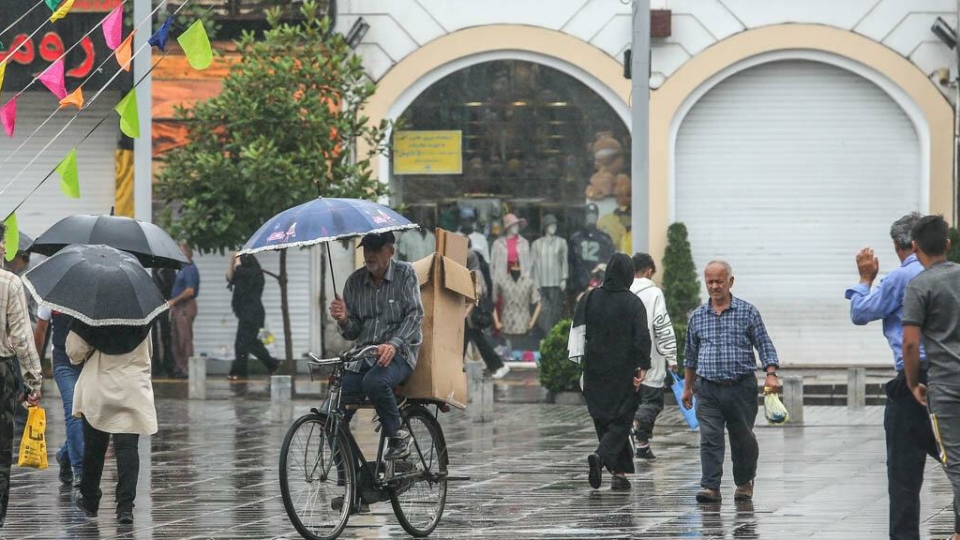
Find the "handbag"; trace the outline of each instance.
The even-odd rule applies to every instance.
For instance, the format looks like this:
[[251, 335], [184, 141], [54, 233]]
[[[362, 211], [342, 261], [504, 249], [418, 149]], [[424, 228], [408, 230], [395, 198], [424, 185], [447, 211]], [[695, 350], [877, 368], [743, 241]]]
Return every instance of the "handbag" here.
[[492, 326], [494, 321], [493, 312], [494, 307], [491, 299], [487, 296], [481, 296], [478, 301], [477, 305], [473, 308], [470, 314], [470, 322], [472, 327], [482, 330], [484, 330]]
[[26, 425], [24, 429], [18, 456], [18, 466], [34, 468], [42, 470], [48, 468], [47, 449], [45, 435], [46, 418], [44, 408], [37, 406], [33, 406], [28, 409], [28, 416]]

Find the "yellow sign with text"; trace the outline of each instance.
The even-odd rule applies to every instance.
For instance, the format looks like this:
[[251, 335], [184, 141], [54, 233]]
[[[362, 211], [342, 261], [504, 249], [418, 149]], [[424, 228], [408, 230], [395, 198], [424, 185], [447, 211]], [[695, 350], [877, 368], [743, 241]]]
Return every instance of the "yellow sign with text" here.
[[394, 153], [393, 174], [400, 175], [425, 175], [462, 174], [463, 167], [462, 150], [462, 132], [458, 130], [449, 131], [400, 131], [395, 134], [394, 143]]

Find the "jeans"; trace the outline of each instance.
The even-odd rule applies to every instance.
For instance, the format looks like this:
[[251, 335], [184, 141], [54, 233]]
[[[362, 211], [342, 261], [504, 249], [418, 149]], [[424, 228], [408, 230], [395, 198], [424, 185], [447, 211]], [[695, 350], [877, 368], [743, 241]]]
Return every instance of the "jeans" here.
[[755, 376], [751, 374], [730, 385], [714, 382], [698, 377], [693, 389], [698, 399], [696, 415], [700, 425], [700, 452], [702, 473], [701, 487], [716, 490], [720, 488], [725, 449], [724, 428], [729, 433], [734, 479], [737, 486], [746, 484], [753, 480], [756, 474], [759, 449], [753, 429], [758, 410], [757, 382]]
[[[919, 540], [920, 506], [920, 494], [923, 482], [927, 455], [939, 460], [936, 442], [926, 409], [915, 400], [907, 385], [905, 375], [901, 372], [885, 385], [887, 398], [884, 416], [884, 426], [886, 437], [886, 445], [889, 511], [889, 539], [894, 540]], [[921, 382], [926, 383], [926, 372], [921, 372]]]
[[942, 453], [941, 460], [948, 479], [952, 487], [954, 498], [954, 532], [960, 535], [960, 513], [958, 513], [958, 504], [960, 504], [960, 386], [956, 386], [954, 381], [949, 381], [949, 384], [939, 384], [934, 379], [929, 386], [928, 393], [928, 404], [931, 416], [934, 420], [933, 428]]
[[635, 415], [635, 422], [636, 428], [635, 433], [638, 441], [649, 441], [652, 437], [655, 422], [658, 416], [664, 410], [664, 392], [662, 387], [657, 388], [641, 385], [639, 390], [640, 394], [640, 404]]
[[[91, 511], [97, 511], [102, 494], [100, 486], [105, 457], [111, 434], [97, 430], [83, 418], [84, 445], [83, 466], [80, 489], [84, 506]], [[116, 493], [117, 512], [132, 511], [136, 494], [139, 471], [139, 455], [138, 450], [139, 434], [112, 434], [118, 470], [118, 482]]]
[[[343, 376], [341, 390], [344, 397], [348, 399], [363, 395], [367, 396], [374, 405], [385, 435], [389, 437], [395, 437], [400, 426], [400, 420], [399, 411], [394, 393], [394, 387], [400, 385], [409, 377], [413, 370], [406, 361], [397, 354], [386, 368], [375, 364], [371, 367], [365, 362], [359, 373], [347, 372]], [[347, 410], [344, 418], [349, 422], [355, 411]]]
[[61, 363], [57, 363], [54, 367], [54, 378], [61, 395], [66, 427], [66, 439], [57, 452], [58, 461], [68, 461], [71, 465], [75, 477], [81, 476], [83, 465], [84, 440], [83, 421], [79, 418], [73, 417], [72, 412], [74, 390], [81, 371], [81, 367]]

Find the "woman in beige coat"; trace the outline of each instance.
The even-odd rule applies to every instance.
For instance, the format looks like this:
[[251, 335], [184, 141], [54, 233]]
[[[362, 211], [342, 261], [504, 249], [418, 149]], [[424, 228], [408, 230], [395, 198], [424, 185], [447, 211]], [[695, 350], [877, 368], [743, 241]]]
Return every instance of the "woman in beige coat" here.
[[112, 434], [118, 470], [118, 484], [116, 490], [117, 518], [120, 524], [132, 524], [139, 468], [138, 442], [140, 434], [149, 435], [156, 433], [158, 428], [151, 378], [151, 365], [152, 345], [149, 335], [149, 326], [139, 327], [110, 326], [102, 327], [90, 327], [75, 319], [66, 341], [66, 351], [72, 363], [83, 367], [74, 391], [73, 415], [83, 419], [84, 437], [83, 469], [77, 505], [89, 517], [97, 516], [101, 495], [100, 484], [107, 447]]

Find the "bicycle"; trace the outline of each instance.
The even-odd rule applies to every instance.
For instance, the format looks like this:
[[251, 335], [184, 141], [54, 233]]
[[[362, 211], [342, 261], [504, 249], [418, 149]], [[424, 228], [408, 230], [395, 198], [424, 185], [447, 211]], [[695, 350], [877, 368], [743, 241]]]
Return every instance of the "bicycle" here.
[[[373, 408], [367, 399], [342, 395], [340, 383], [348, 363], [361, 359], [377, 348], [372, 346], [358, 350], [352, 349], [333, 359], [321, 359], [312, 354], [308, 362], [312, 379], [326, 367], [334, 367], [329, 379], [329, 391], [325, 404], [294, 421], [283, 440], [280, 456], [280, 485], [284, 508], [297, 531], [307, 540], [331, 540], [337, 538], [345, 528], [351, 514], [360, 512], [363, 506], [390, 500], [399, 523], [413, 537], [427, 537], [438, 525], [445, 507], [448, 481], [468, 479], [449, 477], [448, 472], [448, 456], [442, 429], [437, 419], [440, 412], [449, 412], [449, 405], [437, 400], [409, 399], [398, 400], [402, 427], [409, 432], [412, 440], [410, 456], [404, 460], [384, 461], [383, 456], [387, 439], [378, 424], [376, 430], [381, 433], [375, 462], [367, 461], [355, 440], [344, 417], [344, 409]], [[435, 406], [433, 414], [427, 409]]]

